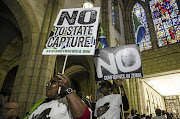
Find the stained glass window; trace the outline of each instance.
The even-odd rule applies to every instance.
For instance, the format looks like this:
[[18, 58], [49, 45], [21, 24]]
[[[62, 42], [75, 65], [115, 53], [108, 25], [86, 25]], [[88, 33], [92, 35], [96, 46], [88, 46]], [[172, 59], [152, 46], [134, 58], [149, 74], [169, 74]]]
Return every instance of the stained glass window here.
[[132, 12], [133, 26], [135, 37], [136, 44], [138, 44], [140, 48], [140, 51], [144, 51], [150, 49], [152, 49], [151, 41], [149, 32], [148, 25], [146, 20], [146, 16], [145, 11], [142, 6], [138, 3], [136, 3], [133, 8]]
[[112, 23], [115, 29], [120, 33], [121, 33], [120, 28], [120, 17], [119, 14], [120, 16], [119, 9], [120, 11], [119, 6], [120, 8], [118, 1], [119, 0], [111, 0], [111, 5], [112, 19]]
[[159, 47], [164, 46], [168, 44], [172, 44], [175, 43], [180, 42], [180, 16], [177, 4], [176, 5], [176, 0], [152, 0], [149, 2], [152, 16], [156, 33]]
[[112, 22], [115, 27], [115, 11], [114, 4], [114, 0], [111, 0], [111, 6], [112, 18]]

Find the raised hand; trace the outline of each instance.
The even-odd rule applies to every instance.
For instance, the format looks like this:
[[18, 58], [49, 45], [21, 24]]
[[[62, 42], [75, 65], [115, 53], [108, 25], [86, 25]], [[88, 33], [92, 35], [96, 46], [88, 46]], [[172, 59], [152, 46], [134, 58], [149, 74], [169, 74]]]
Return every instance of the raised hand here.
[[61, 88], [63, 92], [64, 91], [67, 89], [71, 87], [71, 83], [69, 77], [68, 78], [65, 74], [59, 73], [58, 72], [58, 76], [60, 79], [58, 83], [58, 84]]

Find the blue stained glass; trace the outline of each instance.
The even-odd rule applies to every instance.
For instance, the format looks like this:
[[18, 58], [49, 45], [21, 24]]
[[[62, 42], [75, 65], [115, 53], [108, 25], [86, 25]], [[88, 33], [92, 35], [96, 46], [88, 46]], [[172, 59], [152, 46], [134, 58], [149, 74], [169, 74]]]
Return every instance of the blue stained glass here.
[[144, 51], [147, 50], [152, 49], [151, 41], [149, 32], [148, 25], [146, 19], [145, 11], [142, 6], [138, 3], [136, 3], [133, 8], [132, 12], [133, 26], [135, 38], [136, 43], [139, 45], [140, 49], [140, 51]]
[[176, 5], [176, 0], [152, 0], [149, 2], [152, 16], [156, 33], [157, 34], [158, 46], [161, 47], [166, 45], [175, 43], [180, 42], [180, 16], [177, 4]]
[[112, 22], [115, 27], [115, 13], [114, 4], [114, 0], [111, 0], [111, 6], [112, 18]]

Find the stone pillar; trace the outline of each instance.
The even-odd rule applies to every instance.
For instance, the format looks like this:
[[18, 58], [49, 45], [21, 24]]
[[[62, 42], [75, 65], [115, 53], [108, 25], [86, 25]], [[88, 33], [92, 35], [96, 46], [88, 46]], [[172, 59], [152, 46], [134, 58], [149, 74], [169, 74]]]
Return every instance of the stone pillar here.
[[86, 56], [86, 57], [88, 61], [88, 63], [90, 67], [89, 73], [90, 73], [89, 79], [91, 83], [91, 90], [93, 101], [95, 101], [96, 97], [96, 90], [97, 86], [96, 88], [95, 74], [96, 72], [95, 71], [94, 62], [94, 58], [91, 56]]
[[137, 113], [142, 114], [141, 104], [142, 106], [141, 101], [142, 103], [140, 91], [139, 79], [135, 78], [137, 79], [129, 79], [129, 100], [130, 110], [133, 108], [137, 110]]
[[[23, 49], [22, 56], [20, 61], [18, 70], [16, 78], [14, 84], [11, 99], [16, 99], [20, 107], [19, 110], [19, 115], [22, 119], [24, 117], [26, 112], [30, 111], [30, 110], [34, 104], [34, 103], [39, 101], [43, 98], [45, 97], [45, 86], [47, 81], [49, 81], [52, 76], [54, 72], [54, 68], [55, 64], [56, 56], [42, 56], [42, 52], [53, 25], [58, 12], [59, 12], [59, 1], [53, 0], [48, 0], [47, 4], [46, 5], [46, 9], [45, 14], [42, 21], [42, 27], [40, 28], [37, 26], [33, 26], [38, 22], [35, 22], [31, 23], [32, 19], [28, 19], [30, 23], [27, 23], [28, 24], [30, 24], [30, 30], [28, 30], [24, 31], [26, 35], [23, 35]], [[29, 8], [27, 3], [23, 5], [28, 8]], [[27, 15], [31, 16], [31, 14], [26, 13]], [[22, 23], [22, 24], [26, 24], [26, 23]], [[20, 21], [24, 22], [23, 20]]]
[[148, 26], [151, 39], [152, 48], [155, 49], [159, 48], [158, 47], [158, 43], [156, 33], [154, 26], [154, 25], [151, 13], [150, 7], [145, 7], [148, 6], [149, 6], [149, 2], [146, 2], [144, 7], [143, 5], [144, 10], [145, 8], [146, 18]]
[[102, 24], [105, 34], [107, 41], [110, 47], [111, 44], [110, 43], [110, 38], [109, 23], [109, 10], [108, 12], [109, 8], [109, 4], [108, 6], [109, 1], [107, 0], [102, 0], [101, 6], [102, 5], [101, 11], [102, 15]]

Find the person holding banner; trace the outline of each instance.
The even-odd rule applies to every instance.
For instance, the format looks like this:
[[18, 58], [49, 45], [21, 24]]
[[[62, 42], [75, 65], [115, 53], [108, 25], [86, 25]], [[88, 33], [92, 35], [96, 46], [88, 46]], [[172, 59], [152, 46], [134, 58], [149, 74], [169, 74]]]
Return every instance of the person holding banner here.
[[65, 75], [60, 73], [59, 74], [55, 76], [47, 83], [46, 90], [46, 94], [47, 98], [42, 100], [41, 102], [35, 104], [31, 110], [24, 119], [67, 119], [90, 119], [91, 117], [91, 112], [90, 110], [76, 94], [71, 87], [71, 83], [69, 78]]
[[[98, 100], [97, 100], [95, 108], [94, 116], [98, 118], [99, 119], [120, 119], [121, 117], [120, 115], [122, 110], [121, 109], [122, 102], [126, 102], [123, 107], [123, 108], [126, 112], [129, 108], [129, 104], [127, 98], [125, 94], [125, 92], [123, 92], [124, 94], [124, 96], [121, 97], [121, 94], [111, 94], [112, 90], [112, 84], [108, 81], [106, 80], [100, 83], [101, 87], [101, 92], [104, 96], [104, 97]], [[124, 97], [125, 96], [125, 99]]]

